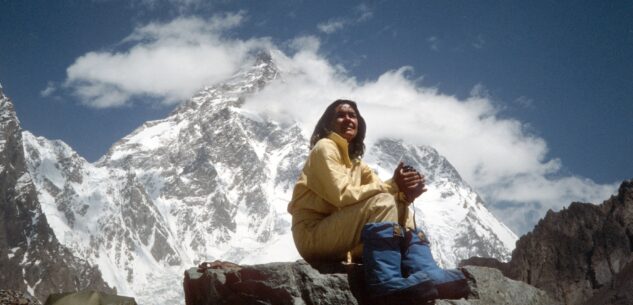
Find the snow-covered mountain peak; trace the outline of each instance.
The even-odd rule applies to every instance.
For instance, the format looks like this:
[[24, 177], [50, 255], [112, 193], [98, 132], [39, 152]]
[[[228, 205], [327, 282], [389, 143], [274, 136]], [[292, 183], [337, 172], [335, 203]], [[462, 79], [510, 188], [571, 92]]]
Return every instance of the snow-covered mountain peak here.
[[[147, 122], [119, 141], [96, 164], [90, 164], [65, 145], [25, 133], [27, 161], [45, 214], [56, 220], [50, 224], [62, 242], [88, 261], [99, 266], [106, 280], [123, 292], [136, 296], [144, 304], [171, 304], [182, 300], [180, 294], [169, 288], [181, 281], [182, 269], [202, 260], [224, 259], [239, 263], [257, 263], [294, 260], [300, 258], [293, 243], [290, 227], [291, 218], [286, 209], [292, 189], [308, 153], [308, 142], [298, 125], [284, 125], [241, 107], [252, 95], [282, 76], [269, 53], [261, 53], [248, 67], [222, 83], [206, 87], [163, 119]], [[411, 145], [395, 139], [381, 139], [368, 148], [365, 159], [384, 179], [390, 178], [399, 159], [412, 165], [427, 176], [428, 190], [415, 205], [417, 223], [433, 238], [433, 252], [443, 266], [454, 266], [461, 259], [476, 255], [507, 259], [517, 237], [487, 211], [482, 201], [445, 158], [431, 147]]]
[[197, 111], [204, 103], [207, 111], [228, 106], [234, 106], [239, 107], [243, 102], [243, 96], [261, 89], [268, 83], [275, 79], [280, 75], [279, 70], [273, 60], [273, 58], [269, 51], [260, 51], [254, 58], [252, 63], [236, 73], [227, 80], [211, 86], [206, 86], [192, 97], [190, 100], [175, 109], [171, 115], [191, 111]]
[[425, 177], [428, 191], [419, 198], [414, 206], [417, 224], [425, 230], [435, 245], [434, 253], [438, 261], [445, 266], [452, 266], [462, 259], [473, 256], [494, 257], [503, 260], [509, 259], [517, 237], [511, 230], [501, 223], [486, 209], [483, 201], [479, 196], [460, 176], [454, 167], [432, 147], [423, 145], [419, 146], [411, 145], [396, 139], [380, 139], [367, 150], [365, 161], [377, 168], [382, 178], [389, 178], [400, 159], [405, 163], [418, 169]]
[[406, 143], [399, 139], [388, 139], [384, 138], [379, 140], [371, 147], [382, 156], [377, 161], [377, 166], [391, 168], [396, 166], [399, 161], [409, 164], [419, 164], [424, 170], [425, 179], [429, 183], [434, 183], [442, 179], [458, 182], [463, 182], [462, 178], [454, 167], [432, 147], [427, 145], [419, 145], [417, 146]]
[[[97, 165], [119, 163], [129, 157], [130, 153], [142, 152], [147, 153], [154, 153], [162, 148], [177, 144], [182, 131], [190, 135], [199, 133], [205, 127], [200, 124], [210, 120], [228, 120], [233, 111], [246, 112], [242, 110], [237, 110], [243, 103], [245, 98], [279, 76], [279, 72], [269, 53], [263, 52], [257, 55], [253, 64], [243, 70], [238, 72], [228, 80], [212, 86], [206, 87], [193, 96], [190, 100], [175, 109], [167, 118], [159, 120], [146, 122], [130, 134], [119, 141], [96, 163]], [[250, 120], [262, 120], [255, 114], [250, 114]]]

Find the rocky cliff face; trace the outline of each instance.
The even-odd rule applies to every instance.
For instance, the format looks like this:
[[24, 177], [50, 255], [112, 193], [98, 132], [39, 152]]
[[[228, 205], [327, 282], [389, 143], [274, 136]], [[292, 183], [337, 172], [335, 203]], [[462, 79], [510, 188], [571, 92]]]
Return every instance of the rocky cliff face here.
[[633, 304], [632, 284], [630, 280], [633, 276], [633, 179], [622, 183], [617, 194], [599, 205], [584, 203], [573, 203], [567, 208], [558, 212], [549, 212], [537, 225], [533, 231], [521, 237], [509, 263], [505, 264], [492, 261], [473, 260], [465, 262], [483, 265], [493, 265], [500, 268], [509, 277], [529, 283], [546, 291], [565, 304], [571, 305], [582, 304]]
[[59, 243], [47, 220], [47, 216], [43, 213], [37, 196], [37, 192], [26, 166], [21, 130], [12, 103], [3, 93], [0, 86], [0, 256], [0, 281], [2, 288], [28, 292], [41, 300], [45, 299], [49, 293], [90, 288], [113, 292], [103, 280], [98, 269], [72, 254], [68, 248]]

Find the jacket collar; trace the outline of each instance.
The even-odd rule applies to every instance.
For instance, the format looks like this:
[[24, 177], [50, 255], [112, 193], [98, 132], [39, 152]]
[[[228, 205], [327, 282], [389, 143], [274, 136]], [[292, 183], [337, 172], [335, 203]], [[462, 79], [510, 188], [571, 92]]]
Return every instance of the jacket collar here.
[[348, 141], [335, 132], [331, 132], [328, 136], [328, 138], [334, 141], [337, 145], [343, 158], [342, 158], [344, 163], [347, 167], [351, 167], [352, 166], [352, 162], [349, 156], [349, 148], [348, 150], [349, 145]]

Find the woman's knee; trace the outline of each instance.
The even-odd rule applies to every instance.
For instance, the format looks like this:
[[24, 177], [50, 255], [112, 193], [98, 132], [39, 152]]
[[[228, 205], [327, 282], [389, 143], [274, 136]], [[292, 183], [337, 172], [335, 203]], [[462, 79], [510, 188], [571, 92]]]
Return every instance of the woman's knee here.
[[380, 193], [370, 198], [372, 199], [370, 203], [369, 203], [372, 209], [379, 210], [386, 210], [397, 209], [397, 203], [394, 196], [392, 194], [388, 193]]
[[386, 193], [380, 193], [371, 198], [371, 199], [367, 204], [368, 211], [370, 215], [378, 217], [380, 221], [398, 221], [398, 209], [397, 202], [395, 198], [392, 194]]

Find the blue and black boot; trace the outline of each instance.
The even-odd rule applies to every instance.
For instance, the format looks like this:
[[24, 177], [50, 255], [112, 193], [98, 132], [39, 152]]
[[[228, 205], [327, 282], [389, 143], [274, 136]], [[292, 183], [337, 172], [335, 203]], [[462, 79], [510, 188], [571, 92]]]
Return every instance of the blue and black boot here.
[[443, 269], [439, 267], [433, 258], [429, 245], [429, 241], [423, 231], [419, 230], [406, 230], [402, 253], [402, 271], [405, 276], [408, 274], [415, 274], [422, 272], [428, 276], [436, 287], [440, 299], [458, 299], [467, 297], [469, 291], [469, 287], [465, 276], [462, 271], [455, 269]]
[[363, 244], [363, 264], [366, 282], [370, 297], [376, 300], [414, 300], [419, 303], [437, 298], [437, 291], [431, 279], [422, 271], [410, 272], [406, 277], [402, 275], [401, 266], [401, 249], [404, 238], [405, 229], [396, 223], [389, 222], [365, 224], [361, 236]]

